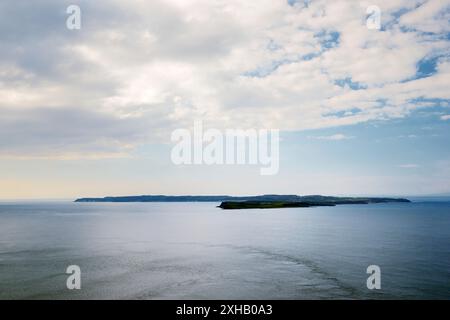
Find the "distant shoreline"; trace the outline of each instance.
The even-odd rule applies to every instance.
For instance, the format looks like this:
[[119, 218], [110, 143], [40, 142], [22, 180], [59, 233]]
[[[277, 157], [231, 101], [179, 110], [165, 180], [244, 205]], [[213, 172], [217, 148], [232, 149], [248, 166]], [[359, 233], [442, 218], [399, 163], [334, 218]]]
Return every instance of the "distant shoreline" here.
[[317, 195], [307, 195], [303, 196], [295, 195], [278, 195], [272, 194], [268, 195], [247, 196], [239, 197], [223, 195], [203, 196], [192, 195], [186, 196], [150, 195], [113, 197], [93, 198], [80, 198], [75, 200], [75, 202], [111, 202], [115, 203], [134, 202], [222, 202], [218, 207], [224, 209], [253, 209], [258, 208], [262, 209], [269, 208], [282, 208], [303, 207], [326, 206], [333, 206], [347, 204], [389, 203], [393, 202], [408, 203], [412, 201], [404, 198], [368, 197], [340, 197]]

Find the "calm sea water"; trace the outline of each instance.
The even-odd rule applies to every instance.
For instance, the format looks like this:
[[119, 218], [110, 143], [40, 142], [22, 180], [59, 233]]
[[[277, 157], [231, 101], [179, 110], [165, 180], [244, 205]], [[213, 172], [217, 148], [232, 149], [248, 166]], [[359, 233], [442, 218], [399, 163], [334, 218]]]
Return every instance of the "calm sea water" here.
[[[61, 202], [48, 202], [0, 203], [0, 299], [296, 299], [450, 299], [450, 202], [398, 204], [350, 205], [331, 207], [229, 211], [216, 208], [217, 203], [77, 203]], [[82, 290], [67, 290], [65, 269], [70, 265], [77, 265], [81, 267]], [[381, 290], [368, 290], [366, 286], [366, 267], [377, 264], [381, 269]]]

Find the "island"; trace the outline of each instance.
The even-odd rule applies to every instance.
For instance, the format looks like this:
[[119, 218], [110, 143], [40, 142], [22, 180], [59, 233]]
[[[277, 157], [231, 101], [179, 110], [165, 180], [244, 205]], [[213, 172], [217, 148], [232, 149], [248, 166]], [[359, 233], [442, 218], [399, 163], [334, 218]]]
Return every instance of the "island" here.
[[153, 195], [127, 196], [95, 198], [80, 198], [75, 200], [75, 202], [222, 202], [218, 207], [224, 209], [264, 209], [325, 206], [332, 206], [348, 204], [360, 204], [383, 203], [399, 202], [404, 203], [410, 202], [410, 200], [403, 198], [367, 197], [341, 197], [317, 195], [307, 195], [303, 196], [295, 195], [285, 195], [267, 194], [269, 195], [247, 196], [230, 196], [222, 195], [200, 196], [191, 195], [181, 196]]
[[335, 204], [325, 203], [316, 203], [302, 202], [280, 201], [224, 201], [217, 207], [224, 209], [263, 209], [286, 208], [305, 207], [320, 206], [335, 206]]

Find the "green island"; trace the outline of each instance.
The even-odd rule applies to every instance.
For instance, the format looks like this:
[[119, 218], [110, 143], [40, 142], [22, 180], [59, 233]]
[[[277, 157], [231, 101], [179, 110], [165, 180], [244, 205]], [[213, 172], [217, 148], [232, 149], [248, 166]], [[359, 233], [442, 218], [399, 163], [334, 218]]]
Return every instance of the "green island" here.
[[217, 207], [224, 209], [263, 209], [286, 208], [302, 207], [323, 206], [334, 206], [334, 204], [330, 204], [320, 203], [316, 204], [305, 202], [273, 201], [275, 202], [255, 201], [224, 201]]
[[400, 198], [375, 198], [371, 197], [367, 198], [357, 197], [336, 197], [315, 195], [313, 196], [305, 196], [299, 197], [300, 199], [296, 201], [289, 200], [281, 201], [274, 200], [270, 201], [264, 201], [266, 200], [258, 201], [247, 200], [241, 201], [224, 201], [217, 207], [224, 209], [266, 209], [283, 208], [306, 207], [329, 206], [333, 206], [347, 204], [362, 204], [379, 203], [400, 202], [407, 203], [411, 200]]

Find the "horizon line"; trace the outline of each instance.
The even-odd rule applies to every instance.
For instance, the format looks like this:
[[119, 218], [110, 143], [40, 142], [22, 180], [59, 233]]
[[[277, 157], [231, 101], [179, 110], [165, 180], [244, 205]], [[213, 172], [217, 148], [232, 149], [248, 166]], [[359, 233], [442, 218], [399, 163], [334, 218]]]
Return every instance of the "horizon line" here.
[[155, 196], [181, 197], [192, 196], [196, 197], [205, 196], [219, 196], [242, 197], [246, 197], [270, 195], [286, 195], [309, 196], [320, 196], [343, 197], [409, 197], [413, 198], [426, 197], [450, 197], [450, 191], [449, 193], [429, 194], [416, 194], [412, 195], [404, 194], [331, 194], [333, 195], [312, 193], [305, 194], [285, 193], [273, 193], [251, 194], [241, 194], [237, 195], [225, 194], [155, 194], [139, 194], [117, 195], [93, 196], [62, 197], [41, 197], [5, 198], [0, 197], [0, 201], [4, 202], [7, 201], [73, 201], [78, 199], [93, 198], [124, 197]]

